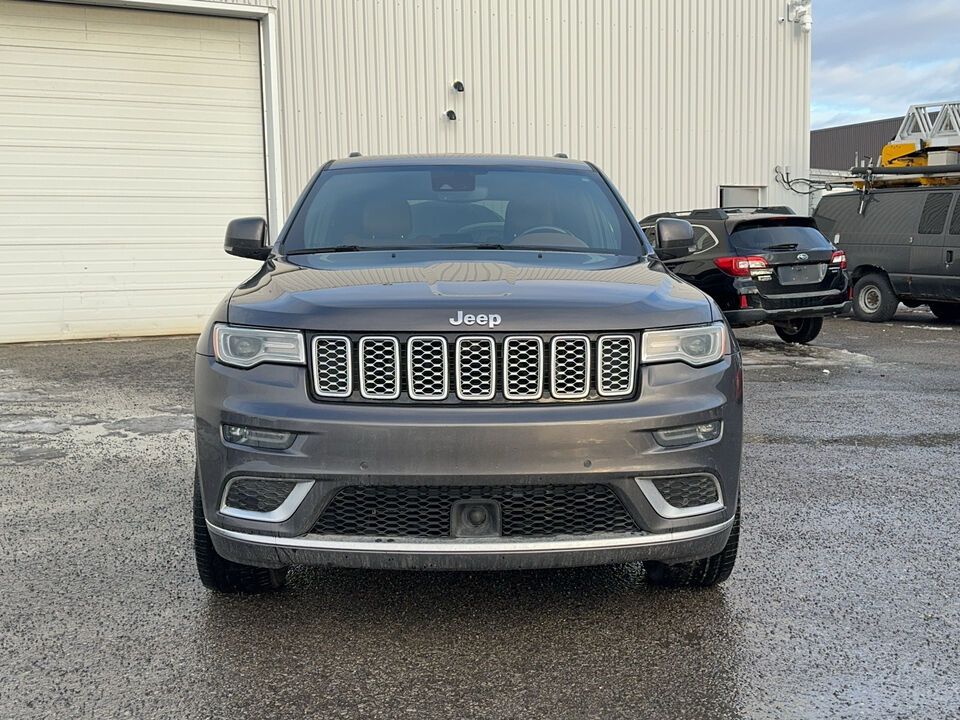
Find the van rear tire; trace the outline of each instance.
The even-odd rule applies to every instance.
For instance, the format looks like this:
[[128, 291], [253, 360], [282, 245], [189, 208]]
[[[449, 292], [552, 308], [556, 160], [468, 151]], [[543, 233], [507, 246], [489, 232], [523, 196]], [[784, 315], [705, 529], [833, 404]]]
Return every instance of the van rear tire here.
[[857, 281], [854, 286], [853, 311], [858, 320], [870, 322], [886, 322], [894, 317], [899, 301], [887, 277], [880, 273], [869, 273]]

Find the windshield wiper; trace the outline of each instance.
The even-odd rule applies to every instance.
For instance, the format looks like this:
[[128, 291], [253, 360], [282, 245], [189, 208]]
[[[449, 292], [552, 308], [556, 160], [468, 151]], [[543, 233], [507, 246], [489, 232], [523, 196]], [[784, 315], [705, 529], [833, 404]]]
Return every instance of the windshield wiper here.
[[288, 251], [285, 255], [296, 255], [322, 253], [347, 252], [352, 252], [368, 250], [381, 249], [371, 247], [355, 245], [336, 245], [338, 246], [315, 248], [306, 248]]
[[798, 248], [798, 243], [781, 243], [783, 244], [771, 245], [763, 249], [770, 250], [792, 250]]
[[426, 245], [418, 246], [419, 249], [469, 249], [492, 250], [500, 250], [507, 249], [507, 246], [502, 244], [486, 243], [476, 244], [466, 243], [464, 244], [430, 245]]
[[500, 244], [448, 244], [444, 245], [422, 244], [414, 245], [382, 246], [342, 245], [329, 247], [311, 248], [306, 248], [288, 251], [286, 255], [346, 252], [371, 251], [425, 250], [468, 249], [495, 250], [504, 250], [507, 246]]

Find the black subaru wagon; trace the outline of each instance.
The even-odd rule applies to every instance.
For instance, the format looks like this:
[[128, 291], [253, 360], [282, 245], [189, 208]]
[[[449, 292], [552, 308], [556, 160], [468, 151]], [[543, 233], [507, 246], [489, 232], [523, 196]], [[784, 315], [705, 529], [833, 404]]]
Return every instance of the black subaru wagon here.
[[[732, 327], [744, 327], [765, 323], [772, 324], [780, 338], [789, 343], [809, 343], [820, 333], [824, 317], [846, 312], [850, 305], [850, 288], [844, 252], [836, 249], [818, 230], [812, 217], [794, 215], [788, 207], [758, 207], [754, 208], [715, 208], [654, 214], [641, 219], [640, 224], [664, 264], [675, 274], [709, 294], [718, 304]], [[689, 221], [695, 230], [692, 245], [684, 247], [662, 247], [657, 236], [656, 221], [662, 218], [677, 218]]]

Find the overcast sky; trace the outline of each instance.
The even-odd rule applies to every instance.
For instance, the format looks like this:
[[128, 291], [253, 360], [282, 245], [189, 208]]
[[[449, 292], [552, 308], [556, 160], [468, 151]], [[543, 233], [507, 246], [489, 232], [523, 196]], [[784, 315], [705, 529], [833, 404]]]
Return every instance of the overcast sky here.
[[812, 4], [814, 20], [812, 34], [812, 88], [811, 127], [819, 128], [903, 115], [910, 104], [960, 100], [960, 0], [815, 0]]

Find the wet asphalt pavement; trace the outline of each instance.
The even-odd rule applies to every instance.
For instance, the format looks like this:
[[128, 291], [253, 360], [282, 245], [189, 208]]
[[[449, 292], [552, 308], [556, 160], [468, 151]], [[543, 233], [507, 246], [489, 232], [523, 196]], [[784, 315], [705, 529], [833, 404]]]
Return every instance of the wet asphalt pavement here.
[[296, 718], [300, 717], [533, 718], [960, 718], [960, 326], [946, 326], [918, 309], [880, 326], [832, 319], [812, 347], [787, 347], [766, 327], [739, 332], [745, 357], [746, 435], [740, 558], [730, 582], [706, 592], [648, 589], [637, 566], [508, 573], [436, 573], [297, 569], [284, 593], [266, 597], [217, 596], [202, 589], [193, 566], [189, 515], [192, 474], [192, 338], [0, 347], [0, 718]]

